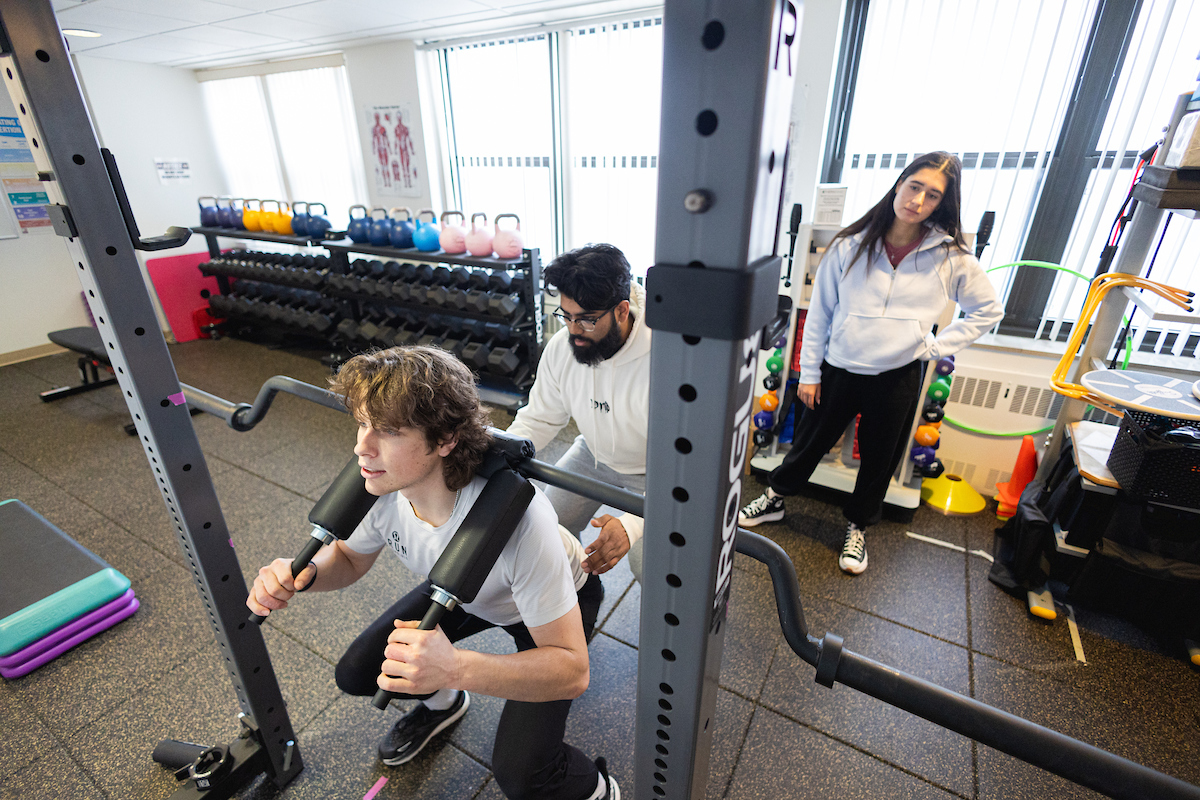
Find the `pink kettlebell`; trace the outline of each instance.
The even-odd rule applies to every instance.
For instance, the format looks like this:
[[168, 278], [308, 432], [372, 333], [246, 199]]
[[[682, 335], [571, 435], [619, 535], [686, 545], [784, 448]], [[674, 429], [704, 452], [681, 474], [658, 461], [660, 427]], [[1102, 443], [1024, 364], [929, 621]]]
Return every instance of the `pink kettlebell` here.
[[[471, 229], [466, 235], [466, 248], [474, 257], [487, 257], [492, 254], [493, 246], [493, 233], [486, 227], [487, 217], [484, 212], [477, 212], [471, 216]], [[483, 226], [476, 227], [475, 221], [477, 217], [483, 217]]]
[[[497, 216], [495, 220], [495, 234], [493, 240], [493, 246], [496, 257], [504, 259], [520, 258], [523, 248], [523, 239], [520, 232], [520, 220], [516, 214], [506, 213]], [[512, 230], [501, 230], [500, 225], [500, 220], [509, 216], [516, 221], [516, 228]]]
[[[460, 223], [465, 222], [465, 216], [460, 211], [446, 211], [440, 217], [442, 227], [439, 237], [440, 248], [447, 254], [460, 254], [466, 252], [466, 228]], [[449, 224], [446, 217], [459, 217], [460, 224]]]

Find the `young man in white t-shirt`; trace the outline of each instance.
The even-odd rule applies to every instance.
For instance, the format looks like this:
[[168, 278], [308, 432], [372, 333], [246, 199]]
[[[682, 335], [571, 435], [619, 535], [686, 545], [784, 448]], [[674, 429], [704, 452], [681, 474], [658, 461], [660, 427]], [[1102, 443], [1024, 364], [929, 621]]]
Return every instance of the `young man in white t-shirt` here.
[[[396, 766], [414, 758], [431, 738], [457, 721], [468, 710], [471, 690], [507, 699], [495, 738], [491, 769], [507, 797], [619, 800], [620, 792], [601, 758], [595, 762], [562, 740], [570, 705], [589, 685], [588, 640], [604, 593], [597, 576], [582, 572], [580, 542], [560, 529], [552, 506], [539, 489], [474, 601], [448, 612], [434, 631], [416, 630], [430, 603], [429, 580], [392, 605], [352, 643], [335, 668], [338, 686], [351, 695], [372, 696], [378, 688], [422, 700], [398, 722], [378, 746], [383, 763]], [[293, 580], [289, 560], [281, 557], [259, 571], [246, 604], [259, 615], [283, 608], [297, 591], [330, 591], [348, 586], [366, 574], [384, 548], [389, 548], [415, 573], [427, 576], [487, 482], [474, 474], [490, 443], [472, 374], [460, 361], [436, 347], [400, 347], [353, 357], [340, 370], [332, 385], [360, 424], [355, 451], [369, 492], [381, 497], [349, 539], [321, 549], [308, 568]], [[454, 642], [497, 625], [514, 637], [517, 653], [497, 655], [459, 649]]]

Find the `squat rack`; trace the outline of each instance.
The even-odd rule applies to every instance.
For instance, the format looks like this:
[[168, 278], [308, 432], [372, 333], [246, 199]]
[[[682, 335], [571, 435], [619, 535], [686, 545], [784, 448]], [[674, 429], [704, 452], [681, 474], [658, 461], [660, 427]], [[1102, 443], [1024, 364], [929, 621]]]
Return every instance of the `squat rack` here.
[[[668, 0], [664, 18], [664, 92], [656, 262], [649, 275], [647, 322], [656, 330], [652, 347], [651, 412], [646, 499], [529, 461], [523, 472], [647, 518], [637, 705], [636, 777], [639, 797], [699, 798], [705, 793], [734, 547], [769, 565], [784, 637], [827, 687], [838, 681], [1069, 779], [1120, 798], [1200, 798], [1200, 789], [842, 649], [839, 636], [808, 636], [790, 562], [776, 545], [736, 526], [761, 330], [775, 316], [780, 259], [775, 255], [799, 18], [792, 0], [710, 0], [705, 4]], [[166, 236], [142, 239], [130, 211], [113, 158], [100, 149], [49, 0], [0, 0], [0, 64], [49, 196], [51, 216], [77, 266], [80, 279], [234, 684], [245, 734], [233, 750], [236, 771], [267, 774], [282, 787], [303, 768], [300, 755], [260, 629], [245, 622], [245, 585], [187, 407], [209, 407], [235, 427], [252, 425], [280, 388], [320, 402], [320, 390], [284, 380], [263, 390], [251, 409], [180, 385], [133, 251], [182, 245], [191, 231], [172, 228]], [[187, 785], [176, 796], [228, 797]]]

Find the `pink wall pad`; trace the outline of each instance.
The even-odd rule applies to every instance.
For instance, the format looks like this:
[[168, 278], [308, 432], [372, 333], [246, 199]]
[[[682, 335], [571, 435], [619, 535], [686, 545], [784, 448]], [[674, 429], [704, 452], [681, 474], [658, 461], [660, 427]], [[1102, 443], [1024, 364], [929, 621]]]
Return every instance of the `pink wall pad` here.
[[201, 275], [198, 264], [208, 261], [210, 257], [207, 252], [188, 254], [147, 259], [146, 267], [177, 343], [200, 339], [200, 332], [193, 318], [194, 310], [208, 306], [208, 301], [200, 294], [205, 288], [214, 295], [220, 291], [215, 277]]
[[34, 670], [95, 635], [113, 626], [130, 616], [139, 608], [140, 604], [136, 598], [131, 598], [127, 604], [112, 614], [79, 631], [75, 634], [23, 664], [10, 668], [0, 666], [0, 675], [6, 679], [18, 678]]

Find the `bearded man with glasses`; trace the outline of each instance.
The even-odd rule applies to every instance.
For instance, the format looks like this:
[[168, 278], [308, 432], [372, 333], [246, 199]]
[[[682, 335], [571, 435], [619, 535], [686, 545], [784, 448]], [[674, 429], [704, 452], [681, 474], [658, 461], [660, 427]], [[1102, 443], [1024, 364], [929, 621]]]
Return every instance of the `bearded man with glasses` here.
[[[531, 440], [540, 451], [573, 418], [581, 433], [556, 464], [559, 468], [640, 493], [645, 490], [645, 457], [649, 408], [649, 379], [651, 332], [644, 321], [645, 289], [632, 281], [629, 263], [621, 251], [610, 244], [592, 244], [560, 255], [542, 272], [546, 292], [559, 297], [560, 307], [554, 315], [565, 325], [546, 343], [527, 405], [519, 411], [508, 432]], [[545, 491], [558, 514], [560, 523], [578, 538], [589, 523], [600, 530], [594, 541], [585, 548], [584, 570], [598, 575], [608, 571], [628, 552], [633, 576], [640, 581], [643, 520], [631, 514], [603, 515], [593, 519], [601, 504], [553, 486]]]

